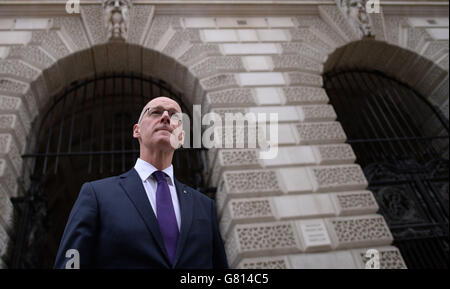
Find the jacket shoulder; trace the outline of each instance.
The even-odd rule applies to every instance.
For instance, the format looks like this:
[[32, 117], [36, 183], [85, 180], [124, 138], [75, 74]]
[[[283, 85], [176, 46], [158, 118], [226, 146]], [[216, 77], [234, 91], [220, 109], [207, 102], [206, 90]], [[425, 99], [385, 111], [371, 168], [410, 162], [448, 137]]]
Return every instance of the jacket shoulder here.
[[213, 202], [213, 200], [209, 197], [203, 193], [185, 184], [183, 184], [185, 190], [187, 190], [195, 197], [199, 199], [204, 202]]
[[101, 179], [90, 181], [85, 183], [88, 183], [96, 190], [113, 185], [117, 184], [119, 179], [119, 176], [111, 176], [113, 177], [109, 177]]

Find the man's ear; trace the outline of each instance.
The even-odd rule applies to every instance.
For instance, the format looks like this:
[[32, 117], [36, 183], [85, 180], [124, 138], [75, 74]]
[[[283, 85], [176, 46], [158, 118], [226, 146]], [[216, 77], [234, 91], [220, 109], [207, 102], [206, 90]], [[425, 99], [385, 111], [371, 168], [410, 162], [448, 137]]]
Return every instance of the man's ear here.
[[183, 146], [185, 138], [185, 132], [186, 131], [182, 130], [179, 136], [180, 147]]
[[136, 138], [140, 137], [140, 129], [139, 124], [135, 124], [133, 127], [133, 137]]

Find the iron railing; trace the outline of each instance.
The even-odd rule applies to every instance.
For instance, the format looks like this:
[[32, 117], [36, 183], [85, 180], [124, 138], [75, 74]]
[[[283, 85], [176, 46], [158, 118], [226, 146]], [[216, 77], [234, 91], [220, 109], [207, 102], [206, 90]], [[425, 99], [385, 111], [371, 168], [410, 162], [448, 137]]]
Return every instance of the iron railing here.
[[448, 200], [449, 167], [448, 152], [449, 128], [448, 121], [440, 110], [408, 86], [379, 72], [371, 71], [344, 70], [325, 73], [324, 86], [327, 93], [348, 138], [347, 142], [351, 145], [369, 183], [368, 189], [373, 192], [380, 208], [379, 213], [384, 216], [394, 237], [394, 245], [398, 247], [404, 258], [408, 268], [448, 268], [449, 260], [449, 220]]
[[[42, 110], [41, 117], [34, 122], [28, 152], [22, 156], [24, 161], [24, 180], [30, 181], [22, 186], [27, 190], [23, 197], [13, 199], [17, 213], [20, 217], [12, 262], [12, 268], [28, 268], [51, 267], [69, 214], [81, 186], [85, 182], [120, 174], [132, 168], [139, 154], [139, 142], [132, 137], [133, 126], [138, 120], [141, 110], [149, 100], [162, 95], [172, 98], [180, 104], [184, 113], [191, 115], [182, 94], [173, 89], [165, 82], [141, 75], [125, 74], [108, 74], [73, 83], [61, 93], [54, 96], [51, 103]], [[175, 150], [173, 162], [175, 178], [214, 198], [215, 188], [209, 188], [206, 184], [208, 172], [205, 149], [182, 148]]]

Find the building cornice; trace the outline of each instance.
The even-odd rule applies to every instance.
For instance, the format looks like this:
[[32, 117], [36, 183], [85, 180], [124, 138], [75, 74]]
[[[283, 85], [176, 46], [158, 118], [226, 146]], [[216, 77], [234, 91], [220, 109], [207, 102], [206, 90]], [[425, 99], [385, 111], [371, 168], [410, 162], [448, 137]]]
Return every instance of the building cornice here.
[[[335, 5], [335, 0], [282, 0], [278, 1], [256, 0], [246, 0], [242, 1], [230, 0], [218, 0], [214, 1], [198, 0], [133, 0], [134, 5], [143, 4], [156, 5], [156, 14], [161, 15], [175, 15], [198, 16], [221, 15], [245, 15], [249, 16], [268, 15], [313, 15], [318, 14], [318, 6], [323, 5]], [[58, 16], [67, 15], [65, 10], [66, 0], [45, 0], [37, 2], [36, 0], [4, 0], [0, 2], [0, 16]], [[439, 17], [448, 17], [449, 11], [449, 1], [389, 1], [385, 0], [381, 2], [384, 15], [402, 15]], [[100, 0], [81, 0], [81, 6], [98, 5]]]

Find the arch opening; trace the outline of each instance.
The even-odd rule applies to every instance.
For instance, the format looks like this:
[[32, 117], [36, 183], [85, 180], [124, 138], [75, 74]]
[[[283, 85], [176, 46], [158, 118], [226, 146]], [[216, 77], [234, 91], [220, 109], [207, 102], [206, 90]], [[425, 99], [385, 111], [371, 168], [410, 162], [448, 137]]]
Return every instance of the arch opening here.
[[[184, 95], [179, 91], [164, 81], [139, 74], [122, 73], [107, 73], [73, 82], [59, 93], [53, 96], [34, 123], [27, 153], [23, 155], [24, 163], [24, 179], [29, 181], [27, 193], [14, 203], [21, 220], [18, 228], [12, 263], [14, 268], [52, 268], [62, 234], [71, 209], [84, 182], [122, 174], [132, 168], [139, 154], [139, 145], [137, 140], [132, 137], [132, 127], [138, 120], [142, 107], [150, 100], [161, 95], [167, 96], [177, 101], [185, 113], [190, 114]], [[175, 176], [178, 180], [213, 197], [214, 188], [206, 188], [207, 173], [206, 151], [201, 148], [180, 148], [175, 151], [173, 163]]]
[[341, 69], [330, 71], [324, 74], [324, 86], [332, 104], [347, 136], [347, 142], [351, 145], [356, 156], [356, 162], [360, 164], [369, 183], [368, 190], [372, 191], [379, 206], [379, 213], [383, 215], [394, 237], [393, 245], [399, 248], [408, 268], [448, 268], [449, 244], [448, 218], [449, 214], [448, 200], [449, 169], [448, 150], [449, 132], [448, 121], [435, 106], [411, 87], [379, 71], [360, 69]]

